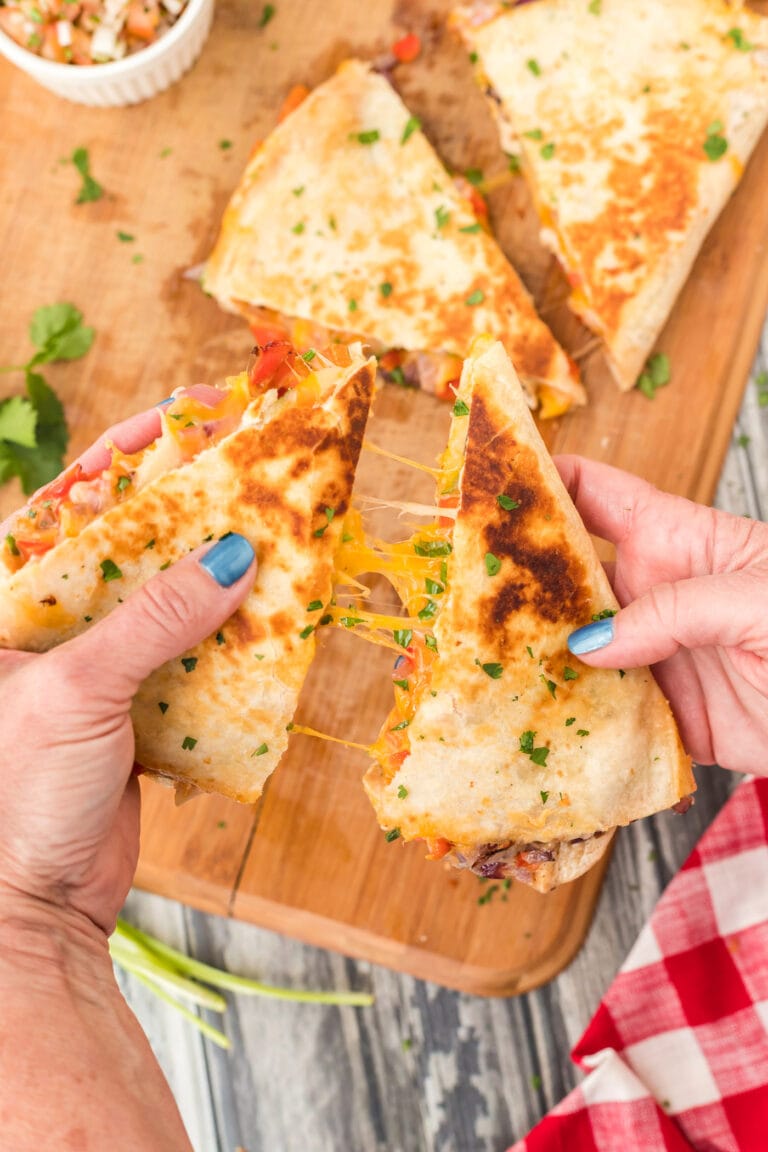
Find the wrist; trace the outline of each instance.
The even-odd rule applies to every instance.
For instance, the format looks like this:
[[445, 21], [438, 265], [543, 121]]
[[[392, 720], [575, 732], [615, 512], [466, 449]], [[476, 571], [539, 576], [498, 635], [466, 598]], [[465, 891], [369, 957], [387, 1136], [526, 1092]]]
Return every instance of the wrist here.
[[114, 983], [107, 938], [104, 932], [82, 913], [0, 885], [0, 982], [12, 981], [36, 991], [57, 990], [64, 984], [72, 991], [86, 991], [90, 997], [97, 986]]

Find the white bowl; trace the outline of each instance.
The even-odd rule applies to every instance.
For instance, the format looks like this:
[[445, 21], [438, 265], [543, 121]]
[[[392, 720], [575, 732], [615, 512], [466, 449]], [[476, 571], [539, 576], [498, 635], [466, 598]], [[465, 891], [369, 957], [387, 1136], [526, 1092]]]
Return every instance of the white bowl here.
[[199, 55], [210, 30], [215, 0], [190, 0], [173, 26], [152, 44], [121, 60], [92, 65], [74, 65], [49, 61], [25, 49], [4, 32], [0, 31], [0, 53], [47, 89], [73, 102], [94, 106], [112, 107], [139, 103], [161, 92], [174, 83], [190, 68]]

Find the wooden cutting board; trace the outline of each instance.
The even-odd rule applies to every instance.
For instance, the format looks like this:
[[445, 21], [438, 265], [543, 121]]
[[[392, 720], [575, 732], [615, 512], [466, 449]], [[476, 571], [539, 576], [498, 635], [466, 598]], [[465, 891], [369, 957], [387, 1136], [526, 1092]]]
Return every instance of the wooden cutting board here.
[[[0, 228], [5, 292], [0, 318], [0, 360], [16, 364], [28, 359], [27, 324], [36, 306], [64, 299], [75, 301], [98, 336], [84, 361], [45, 369], [65, 403], [72, 428], [72, 453], [80, 451], [110, 423], [157, 401], [179, 385], [218, 378], [243, 366], [251, 342], [240, 320], [222, 313], [183, 272], [205, 259], [253, 141], [270, 130], [286, 90], [295, 83], [317, 84], [347, 55], [378, 56], [407, 29], [421, 33], [425, 51], [416, 63], [396, 69], [395, 83], [450, 166], [498, 175], [506, 168], [484, 100], [475, 89], [466, 55], [444, 30], [445, 0], [405, 5], [279, 0], [274, 18], [261, 29], [262, 7], [247, 0], [221, 0], [203, 57], [184, 80], [150, 103], [127, 109], [91, 110], [61, 102], [0, 60], [0, 105], [4, 110]], [[254, 809], [209, 796], [176, 809], [171, 792], [146, 782], [138, 886], [470, 992], [502, 996], [530, 989], [557, 974], [584, 939], [607, 862], [546, 898], [517, 885], [508, 888], [426, 862], [419, 845], [386, 844], [359, 783], [367, 762], [364, 754], [294, 735], [288, 756]], [[768, 142], [765, 137], [730, 204], [711, 234], [658, 345], [672, 358], [673, 380], [651, 403], [638, 393], [621, 394], [611, 385], [584, 329], [566, 312], [562, 277], [540, 246], [525, 185], [519, 178], [502, 181], [490, 196], [493, 225], [557, 334], [584, 365], [591, 406], [547, 425], [546, 440], [555, 451], [575, 451], [635, 471], [669, 490], [708, 502], [713, 495], [768, 301]], [[297, 711], [300, 722], [365, 743], [374, 736], [389, 707], [391, 654], [339, 632], [324, 638]], [[427, 396], [390, 387], [381, 395], [368, 435], [382, 445], [431, 464], [444, 443], [448, 410]], [[358, 490], [430, 499], [420, 474], [363, 454]], [[68, 158], [76, 147], [88, 147], [93, 173], [108, 193], [95, 203], [75, 205], [79, 179]], [[0, 489], [0, 516], [20, 502], [17, 488]], [[20, 377], [0, 376], [0, 396], [19, 391]], [[118, 230], [136, 238], [121, 243]]]

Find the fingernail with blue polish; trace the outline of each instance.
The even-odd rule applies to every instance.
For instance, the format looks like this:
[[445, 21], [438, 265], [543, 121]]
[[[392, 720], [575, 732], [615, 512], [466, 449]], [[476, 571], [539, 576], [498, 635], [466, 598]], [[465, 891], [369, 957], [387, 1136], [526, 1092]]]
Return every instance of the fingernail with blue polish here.
[[166, 407], [174, 402], [175, 397], [171, 396], [157, 403], [154, 407]]
[[606, 618], [589, 624], [571, 633], [567, 641], [569, 651], [575, 655], [584, 655], [606, 647], [614, 639], [614, 622], [612, 618]]
[[254, 551], [247, 539], [236, 533], [230, 533], [215, 544], [199, 562], [221, 587], [228, 588], [243, 576], [254, 559]]

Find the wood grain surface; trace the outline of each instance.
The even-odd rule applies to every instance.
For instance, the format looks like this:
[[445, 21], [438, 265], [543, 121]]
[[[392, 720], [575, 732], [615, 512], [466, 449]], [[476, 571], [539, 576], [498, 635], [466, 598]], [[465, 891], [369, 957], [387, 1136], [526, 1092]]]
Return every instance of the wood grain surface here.
[[[394, 72], [395, 83], [446, 160], [456, 170], [480, 166], [491, 183], [505, 170], [494, 128], [463, 51], [442, 28], [447, 3], [360, 5], [338, 0], [331, 9], [302, 0], [283, 0], [272, 22], [260, 29], [261, 9], [242, 0], [222, 0], [202, 59], [179, 84], [144, 106], [97, 111], [64, 104], [3, 62], [0, 66], [0, 102], [6, 113], [0, 154], [4, 175], [0, 213], [5, 289], [0, 325], [0, 357], [5, 364], [28, 358], [27, 323], [38, 305], [71, 298], [98, 332], [95, 345], [84, 361], [45, 370], [67, 406], [76, 453], [110, 423], [195, 380], [214, 381], [243, 365], [251, 341], [240, 320], [223, 314], [183, 272], [204, 259], [254, 140], [271, 129], [283, 96], [293, 83], [320, 83], [346, 55], [378, 56], [407, 26], [423, 34], [423, 58]], [[549, 978], [569, 960], [584, 937], [605, 866], [545, 899], [519, 886], [494, 891], [495, 917], [478, 900], [489, 887], [424, 861], [418, 846], [385, 845], [359, 786], [365, 758], [295, 737], [288, 757], [254, 811], [208, 797], [176, 810], [169, 792], [147, 784], [139, 884], [204, 908], [248, 919], [451, 986], [495, 995], [521, 991]], [[768, 138], [763, 140], [738, 190], [709, 237], [658, 345], [672, 360], [673, 380], [651, 403], [638, 393], [623, 395], [609, 383], [588, 333], [566, 312], [562, 277], [538, 243], [529, 198], [521, 179], [502, 180], [490, 195], [493, 226], [557, 334], [585, 367], [590, 407], [548, 424], [544, 435], [554, 451], [575, 451], [628, 468], [666, 488], [707, 502], [713, 495], [768, 298]], [[371, 739], [388, 706], [388, 657], [344, 634], [326, 638], [297, 714], [302, 722], [362, 740]], [[370, 438], [430, 463], [442, 443], [448, 413], [428, 397], [388, 389], [379, 400]], [[419, 491], [419, 479], [367, 460], [360, 474], [362, 491]], [[79, 180], [69, 159], [76, 147], [88, 147], [94, 176], [106, 187], [106, 197], [92, 204], [75, 204]], [[19, 502], [11, 485], [0, 492], [0, 515]], [[2, 396], [18, 390], [20, 380], [5, 376]], [[135, 236], [134, 243], [120, 243], [118, 229]]]

